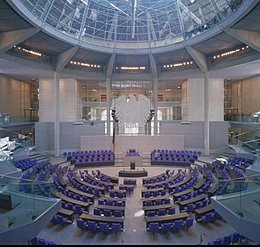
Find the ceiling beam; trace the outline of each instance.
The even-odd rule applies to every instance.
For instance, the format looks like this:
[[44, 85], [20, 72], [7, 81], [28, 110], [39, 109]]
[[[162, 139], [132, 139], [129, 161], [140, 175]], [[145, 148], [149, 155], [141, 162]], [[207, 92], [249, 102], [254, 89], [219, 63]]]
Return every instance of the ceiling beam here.
[[257, 51], [260, 52], [260, 33], [258, 32], [235, 29], [229, 28], [223, 31], [225, 31], [225, 32], [233, 37], [246, 44]]
[[55, 66], [55, 71], [57, 72], [61, 72], [71, 59], [77, 51], [80, 48], [77, 46], [75, 46], [59, 55], [58, 57], [57, 55], [57, 58]]
[[0, 54], [5, 52], [12, 48], [14, 46], [22, 42], [35, 34], [41, 30], [38, 28], [30, 28], [28, 29], [23, 29], [21, 30], [4, 32], [0, 33]]
[[186, 48], [186, 49], [192, 57], [196, 63], [199, 67], [204, 73], [208, 71], [208, 68], [206, 56], [202, 53], [189, 46], [184, 47]]

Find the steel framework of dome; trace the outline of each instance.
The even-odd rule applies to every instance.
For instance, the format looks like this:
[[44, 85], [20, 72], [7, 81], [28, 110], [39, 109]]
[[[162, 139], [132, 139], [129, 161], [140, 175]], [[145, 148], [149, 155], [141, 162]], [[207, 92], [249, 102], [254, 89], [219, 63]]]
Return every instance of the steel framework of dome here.
[[158, 47], [177, 43], [202, 33], [213, 27], [222, 21], [231, 13], [237, 9], [243, 1], [225, 0], [19, 0], [25, 6], [25, 10], [31, 12], [40, 22], [41, 28], [52, 27], [60, 33], [65, 34], [79, 42], [117, 48], [145, 48]]

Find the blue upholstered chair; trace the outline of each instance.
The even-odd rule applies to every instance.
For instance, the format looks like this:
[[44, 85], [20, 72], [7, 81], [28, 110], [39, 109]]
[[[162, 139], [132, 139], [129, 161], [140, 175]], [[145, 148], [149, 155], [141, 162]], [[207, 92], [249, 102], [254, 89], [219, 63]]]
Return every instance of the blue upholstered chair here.
[[153, 239], [156, 240], [155, 236], [155, 232], [158, 232], [159, 230], [159, 222], [152, 222], [150, 223], [149, 223], [148, 227], [148, 231], [152, 232], [153, 236]]
[[184, 219], [183, 222], [183, 226], [189, 233], [189, 229], [192, 225], [193, 227], [194, 219], [192, 218], [186, 218], [188, 219]]
[[76, 224], [76, 225], [80, 230], [81, 228], [81, 232], [80, 235], [82, 235], [86, 229], [87, 222], [85, 220], [81, 219], [77, 219]]
[[91, 238], [92, 238], [94, 234], [98, 227], [98, 224], [94, 221], [92, 221], [88, 220], [87, 223], [87, 229], [91, 232], [90, 237]]
[[121, 224], [119, 223], [112, 222], [111, 225], [111, 231], [115, 233], [115, 240], [117, 240], [117, 236], [118, 232], [121, 232], [122, 230]]
[[106, 222], [100, 222], [98, 223], [99, 231], [103, 233], [102, 239], [104, 239], [106, 235], [107, 231], [108, 233], [109, 228], [109, 224]]
[[171, 231], [172, 227], [172, 223], [170, 222], [163, 222], [165, 223], [161, 223], [160, 227], [161, 225], [161, 229], [165, 234], [166, 238], [168, 239], [168, 232]]

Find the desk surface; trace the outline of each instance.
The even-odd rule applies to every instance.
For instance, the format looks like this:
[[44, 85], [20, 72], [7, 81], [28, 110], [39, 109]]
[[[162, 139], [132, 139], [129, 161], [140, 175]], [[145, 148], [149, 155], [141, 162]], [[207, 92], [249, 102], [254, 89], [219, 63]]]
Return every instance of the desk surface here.
[[193, 191], [193, 190], [194, 189], [190, 188], [176, 193], [174, 193], [172, 194], [174, 198], [177, 198], [183, 195], [185, 195]]
[[55, 192], [55, 196], [67, 202], [72, 202], [70, 203], [76, 204], [82, 206], [86, 209], [88, 209], [88, 207], [92, 204], [88, 202], [85, 202], [71, 198], [64, 195], [56, 191]]
[[89, 220], [97, 222], [101, 222], [99, 221], [111, 223], [113, 222], [120, 223], [123, 225], [124, 221], [124, 217], [104, 216], [90, 214], [82, 213], [79, 217], [85, 220]]
[[108, 200], [115, 201], [122, 201], [124, 204], [126, 202], [126, 198], [111, 197], [101, 196], [103, 197], [100, 197], [98, 198], [106, 201]]
[[102, 209], [117, 210], [125, 211], [123, 210], [125, 210], [125, 206], [121, 206], [111, 205], [98, 205], [100, 204], [94, 206], [97, 208]]
[[92, 194], [82, 191], [71, 186], [67, 186], [66, 188], [71, 191], [80, 195], [83, 196], [83, 195], [88, 197], [89, 198], [93, 201], [95, 196], [96, 195]]
[[155, 205], [149, 206], [143, 206], [143, 210], [146, 211], [155, 210], [155, 211], [160, 209], [164, 209], [162, 208], [167, 209], [172, 207], [175, 205], [172, 203], [168, 204]]
[[63, 215], [71, 216], [76, 213], [72, 210], [64, 209], [66, 208], [62, 208], [57, 212]]
[[155, 188], [145, 189], [141, 190], [141, 192], [142, 194], [146, 192], [160, 191], [165, 190], [165, 188], [161, 187], [157, 188]]
[[154, 182], [148, 183], [143, 184], [143, 186], [150, 187], [150, 186], [163, 184], [163, 185], [167, 182], [169, 182], [176, 179], [177, 178], [182, 174], [178, 172], [178, 173], [172, 176], [171, 176], [167, 179], [159, 182], [155, 182], [154, 184]]
[[104, 185], [104, 184], [108, 185], [113, 188], [114, 186], [115, 185], [111, 182], [104, 181], [102, 180], [98, 180], [90, 174], [89, 174], [88, 170], [84, 170], [85, 174], [85, 176], [93, 181], [98, 182], [99, 182]]
[[94, 189], [98, 189], [103, 195], [105, 192], [105, 188], [103, 187], [98, 186], [91, 184], [87, 182], [86, 182], [78, 176], [76, 175], [77, 176], [73, 176], [75, 180], [81, 184], [85, 185]]
[[115, 184], [119, 184], [118, 183], [119, 178], [110, 176], [106, 174], [102, 173], [99, 175], [101, 175], [108, 178], [110, 181], [111, 182]]
[[183, 180], [177, 183], [170, 185], [169, 184], [169, 189], [170, 191], [174, 188], [184, 184], [188, 182], [190, 179], [191, 181], [192, 175], [190, 172], [189, 174], [187, 174]]
[[190, 214], [186, 212], [181, 212], [183, 213], [179, 213], [171, 215], [154, 216], [150, 217], [145, 216], [145, 219], [147, 224], [153, 222], [171, 222], [178, 219], [183, 219], [187, 218], [191, 216]]
[[207, 206], [197, 209], [194, 210], [195, 216], [195, 221], [199, 220], [201, 217], [203, 215], [209, 212], [214, 211], [214, 210], [211, 205], [207, 205]]
[[150, 201], [161, 200], [159, 199], [164, 200], [171, 197], [167, 194], [163, 196], [152, 197], [151, 195], [149, 198], [142, 198], [143, 203], [146, 201]]
[[193, 203], [204, 199], [207, 198], [207, 194], [204, 193], [204, 194], [199, 195], [190, 199], [178, 202], [178, 203], [180, 207], [180, 212], [181, 210], [181, 209], [185, 208], [183, 207], [190, 203]]

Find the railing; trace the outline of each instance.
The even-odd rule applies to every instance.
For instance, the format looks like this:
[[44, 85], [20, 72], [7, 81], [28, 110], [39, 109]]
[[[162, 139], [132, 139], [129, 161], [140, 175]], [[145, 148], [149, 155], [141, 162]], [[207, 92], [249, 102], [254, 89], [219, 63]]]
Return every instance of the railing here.
[[216, 195], [216, 200], [229, 210], [238, 216], [248, 221], [256, 223], [260, 223], [260, 200], [259, 196], [260, 190], [260, 183], [259, 179], [259, 175], [254, 176], [229, 180], [220, 180], [220, 187], [228, 188], [220, 195]]
[[[2, 201], [0, 196], [0, 210], [3, 211], [0, 215], [0, 240], [1, 238], [1, 234], [7, 231], [9, 231], [34, 221], [42, 215], [61, 200], [51, 196], [50, 191], [54, 191], [54, 187], [53, 183], [48, 182], [44, 181], [33, 181], [35, 180], [16, 178], [7, 176], [3, 174], [0, 174], [0, 195], [3, 194], [10, 198], [11, 202], [7, 200]], [[40, 193], [39, 189], [39, 185], [43, 186], [46, 190], [47, 194]], [[21, 186], [25, 186], [31, 192], [21, 191]]]

